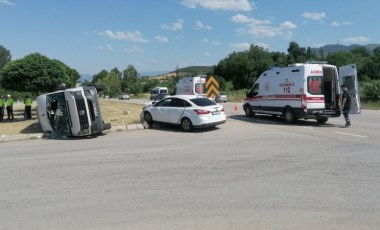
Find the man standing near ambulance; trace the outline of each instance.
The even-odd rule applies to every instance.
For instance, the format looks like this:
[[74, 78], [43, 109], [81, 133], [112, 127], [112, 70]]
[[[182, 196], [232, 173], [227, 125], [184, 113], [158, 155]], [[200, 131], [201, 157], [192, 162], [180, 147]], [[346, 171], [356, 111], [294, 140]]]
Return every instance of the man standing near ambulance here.
[[349, 93], [346, 85], [341, 85], [342, 91], [343, 91], [341, 103], [340, 105], [342, 110], [343, 116], [344, 114], [345, 122], [346, 122], [344, 127], [347, 128], [351, 127], [351, 123], [350, 121], [349, 114], [351, 107], [351, 97]]

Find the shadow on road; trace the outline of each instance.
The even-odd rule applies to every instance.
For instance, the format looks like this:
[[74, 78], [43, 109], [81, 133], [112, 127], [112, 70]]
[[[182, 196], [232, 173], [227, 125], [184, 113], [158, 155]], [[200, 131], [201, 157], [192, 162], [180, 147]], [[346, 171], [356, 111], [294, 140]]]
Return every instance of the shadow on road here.
[[333, 124], [329, 124], [328, 122], [323, 124], [318, 123], [316, 120], [298, 120], [292, 124], [286, 123], [283, 117], [268, 115], [256, 115], [253, 117], [247, 117], [244, 115], [233, 115], [229, 116], [230, 119], [242, 121], [251, 123], [256, 124], [278, 125], [285, 126], [293, 126], [316, 127], [340, 127]]

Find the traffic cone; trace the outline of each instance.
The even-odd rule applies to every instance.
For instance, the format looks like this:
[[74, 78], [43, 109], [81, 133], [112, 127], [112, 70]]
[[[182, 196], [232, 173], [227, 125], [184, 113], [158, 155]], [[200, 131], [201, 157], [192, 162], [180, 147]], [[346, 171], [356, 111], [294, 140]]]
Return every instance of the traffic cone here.
[[235, 104], [234, 108], [234, 112], [237, 112], [238, 110], [238, 108], [236, 104]]

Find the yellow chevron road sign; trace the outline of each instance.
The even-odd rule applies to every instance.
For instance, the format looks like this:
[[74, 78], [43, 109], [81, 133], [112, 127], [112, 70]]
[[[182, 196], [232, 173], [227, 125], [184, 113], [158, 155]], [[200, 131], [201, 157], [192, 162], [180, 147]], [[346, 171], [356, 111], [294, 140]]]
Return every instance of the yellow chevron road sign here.
[[206, 93], [207, 97], [215, 97], [216, 95], [220, 95], [219, 88], [219, 84], [218, 77], [216, 76], [207, 76], [206, 81]]

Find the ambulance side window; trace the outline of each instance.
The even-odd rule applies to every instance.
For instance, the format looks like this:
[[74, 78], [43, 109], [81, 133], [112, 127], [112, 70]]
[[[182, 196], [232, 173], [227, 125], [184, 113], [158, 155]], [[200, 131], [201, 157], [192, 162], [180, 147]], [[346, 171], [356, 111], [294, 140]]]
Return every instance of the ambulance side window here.
[[308, 93], [312, 94], [313, 95], [318, 95], [322, 94], [322, 76], [311, 76], [307, 78], [308, 84]]
[[247, 97], [253, 97], [257, 95], [258, 95], [259, 89], [259, 85], [258, 83], [254, 85], [247, 93]]

